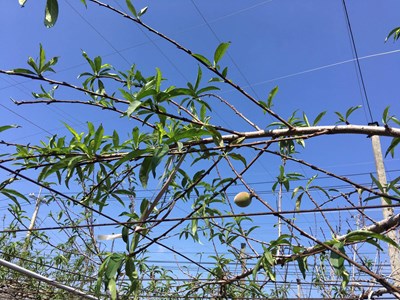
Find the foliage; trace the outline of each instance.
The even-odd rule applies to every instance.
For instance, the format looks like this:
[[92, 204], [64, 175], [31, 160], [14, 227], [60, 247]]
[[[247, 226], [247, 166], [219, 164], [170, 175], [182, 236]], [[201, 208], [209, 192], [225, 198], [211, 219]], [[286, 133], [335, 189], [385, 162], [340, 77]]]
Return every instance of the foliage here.
[[[327, 205], [337, 200], [348, 201], [354, 210], [354, 200], [364, 201], [381, 198], [399, 202], [398, 177], [384, 186], [372, 176], [375, 188], [360, 184], [299, 159], [298, 155], [306, 146], [306, 140], [322, 135], [349, 133], [367, 135], [376, 134], [393, 138], [385, 153], [393, 156], [400, 140], [399, 121], [395, 116], [389, 116], [389, 107], [383, 113], [383, 127], [352, 125], [349, 119], [361, 106], [349, 107], [345, 113], [335, 112], [339, 125], [319, 126], [326, 113], [320, 111], [311, 123], [305, 112], [296, 111], [284, 117], [274, 111], [278, 86], [266, 93], [266, 100], [256, 100], [228, 77], [228, 67], [222, 64], [231, 43], [222, 41], [214, 50], [212, 58], [193, 52], [142, 22], [148, 7], [137, 9], [132, 1], [126, 0], [127, 13], [95, 0], [81, 1], [85, 6], [92, 2], [124, 17], [175, 46], [199, 64], [193, 81], [181, 86], [170, 84], [159, 68], [147, 76], [133, 65], [127, 70], [116, 69], [101, 56], [93, 56], [82, 50], [87, 70], [77, 75], [80, 85], [50, 78], [56, 71], [58, 56], [47, 60], [45, 48], [40, 43], [38, 58], [29, 57], [26, 66], [0, 72], [9, 76], [23, 76], [39, 82], [40, 92], [32, 92], [33, 101], [14, 101], [18, 105], [38, 103], [54, 104], [61, 103], [94, 107], [133, 121], [128, 133], [88, 121], [83, 132], [66, 123], [67, 136], [54, 135], [38, 144], [1, 143], [13, 149], [11, 154], [3, 154], [0, 167], [10, 175], [0, 185], [0, 193], [11, 200], [8, 211], [10, 217], [0, 238], [3, 258], [100, 298], [131, 299], [159, 296], [167, 298], [182, 297], [227, 299], [276, 297], [285, 298], [293, 296], [293, 288], [288, 279], [288, 267], [295, 268], [297, 281], [310, 279], [324, 297], [343, 297], [361, 295], [362, 291], [352, 285], [358, 278], [352, 268], [378, 282], [391, 293], [398, 292], [392, 282], [366, 266], [371, 257], [357, 257], [357, 246], [368, 245], [381, 252], [383, 243], [398, 248], [398, 244], [385, 234], [388, 229], [398, 226], [398, 222], [387, 218], [378, 226], [374, 223], [360, 230], [357, 224], [344, 233], [339, 229], [332, 228], [324, 213], [324, 209], [335, 210]], [[47, 216], [56, 226], [64, 240], [57, 245], [47, 231], [29, 231], [30, 235], [20, 235], [28, 226], [29, 217], [22, 205], [33, 201], [19, 191], [21, 182], [34, 184], [47, 192], [45, 196], [36, 195], [35, 200], [52, 209]], [[240, 182], [261, 209], [261, 213], [274, 218], [279, 228], [278, 236], [265, 235], [263, 241], [259, 239], [260, 226], [253, 224], [252, 214], [238, 213], [229, 193]], [[276, 205], [265, 200], [260, 192], [246, 181], [245, 174], [262, 155], [279, 158], [280, 164], [270, 189], [278, 200]], [[240, 93], [245, 100], [273, 119], [263, 130], [217, 93], [222, 85], [228, 85]], [[208, 98], [217, 99], [255, 130], [243, 132], [214, 123], [214, 112]], [[299, 225], [296, 218], [305, 208], [305, 203], [325, 221], [330, 231], [321, 239]], [[211, 266], [201, 264], [201, 260], [175, 250], [166, 241], [195, 245], [206, 243], [212, 245], [215, 253], [207, 257]], [[151, 260], [151, 250], [156, 244], [186, 263], [177, 263], [178, 271], [173, 272]], [[346, 193], [322, 187], [314, 183], [320, 174], [351, 185], [353, 190]], [[99, 239], [97, 224], [110, 222], [118, 232], [111, 247]], [[44, 25], [51, 27], [56, 24], [59, 11], [57, 0], [46, 0]], [[292, 192], [292, 218], [281, 212], [282, 192]], [[157, 186], [154, 197], [140, 201], [136, 197], [139, 190]], [[63, 100], [61, 91], [76, 91], [83, 100]], [[311, 177], [292, 170], [294, 165], [300, 165], [314, 172]], [[3, 280], [15, 279], [19, 275], [2, 271], [0, 275]], [[177, 203], [191, 208], [185, 215], [176, 211]], [[0, 132], [13, 130], [17, 125], [1, 125]], [[42, 255], [39, 249], [51, 248], [51, 256]], [[55, 299], [65, 297], [65, 290], [51, 295]], [[388, 35], [398, 39], [398, 28]], [[328, 282], [337, 282], [332, 288], [323, 285]], [[362, 217], [366, 216], [361, 207], [357, 209]], [[305, 185], [292, 186], [305, 179]], [[27, 1], [18, 0], [22, 7]], [[36, 283], [28, 282], [33, 290]]]

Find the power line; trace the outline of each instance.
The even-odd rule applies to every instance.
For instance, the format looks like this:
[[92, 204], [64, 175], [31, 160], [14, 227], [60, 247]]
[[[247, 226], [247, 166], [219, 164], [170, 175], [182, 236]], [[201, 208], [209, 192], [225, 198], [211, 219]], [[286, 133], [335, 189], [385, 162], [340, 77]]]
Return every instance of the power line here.
[[8, 269], [10, 269], [27, 276], [44, 282], [52, 286], [68, 291], [68, 292], [79, 296], [88, 299], [92, 299], [94, 300], [99, 299], [98, 298], [88, 294], [75, 288], [62, 284], [53, 279], [43, 276], [35, 272], [31, 271], [27, 269], [14, 264], [2, 259], [0, 259], [0, 265]]
[[[368, 175], [375, 172], [360, 172], [358, 173], [351, 173], [343, 174], [340, 176], [349, 177], [354, 177], [359, 176]], [[257, 181], [255, 182], [250, 182], [247, 184], [251, 185], [272, 184], [273, 184], [277, 181]], [[136, 189], [135, 191], [136, 193], [143, 192], [149, 192], [149, 193], [158, 191], [158, 189]], [[332, 177], [328, 176], [320, 176], [315, 178], [314, 182], [319, 180], [326, 179], [332, 179]], [[327, 189], [337, 187], [339, 186], [337, 185], [325, 185], [320, 187]], [[390, 169], [392, 170], [387, 170], [386, 173], [400, 172], [400, 169]], [[70, 191], [65, 191], [64, 194], [75, 194], [79, 192], [80, 191], [74, 191], [68, 190]], [[296, 180], [296, 182], [307, 181], [310, 179], [308, 178], [303, 178]], [[238, 182], [235, 186], [243, 186], [243, 183]], [[267, 190], [261, 190], [260, 193], [266, 193], [269, 191]], [[237, 194], [233, 192], [231, 193], [226, 193], [229, 195], [233, 195]], [[51, 195], [51, 193], [47, 194], [46, 193], [42, 193], [42, 195], [46, 196], [47, 195]], [[9, 198], [2, 198], [0, 201], [4, 201], [8, 199]], [[28, 196], [31, 193], [26, 193], [22, 195]], [[351, 184], [345, 184], [347, 185], [342, 185], [338, 187], [340, 187], [349, 185]], [[205, 188], [201, 186], [197, 188], [200, 189]], [[366, 183], [362, 183], [363, 185], [368, 184]], [[335, 166], [337, 165], [333, 165], [333, 167]], [[290, 192], [292, 191], [291, 189]]]
[[[136, 24], [137, 27], [147, 39], [161, 54], [171, 65], [187, 82], [188, 80], [186, 77], [178, 67], [164, 52], [153, 39], [152, 40], [149, 36], [143, 29], [140, 25]], [[126, 12], [121, 5], [121, 4], [114, 0], [114, 2], [122, 11]]]
[[353, 33], [351, 25], [347, 8], [345, 0], [342, 0], [342, 2], [347, 22], [348, 29], [349, 31], [352, 44], [352, 48], [353, 48], [356, 61], [357, 67], [359, 74], [362, 87], [369, 114], [371, 123], [373, 123], [373, 118], [371, 108], [370, 106], [366, 88], [361, 68], [359, 60], [359, 58], [357, 50]]
[[131, 63], [131, 62], [128, 61], [127, 58], [122, 55], [120, 51], [118, 51], [112, 43], [93, 25], [74, 7], [70, 4], [68, 0], [65, 0], [65, 1], [76, 14], [90, 27], [115, 51], [130, 67]]
[[[302, 71], [292, 73], [285, 75], [280, 76], [269, 79], [252, 84], [252, 86], [262, 85], [263, 84], [276, 81], [293, 77], [325, 69], [333, 67], [352, 62], [356, 61], [356, 59], [350, 59], [346, 60], [317, 67], [309, 69]], [[367, 59], [375, 57], [398, 53], [400, 52], [400, 50], [394, 50], [392, 51], [382, 52], [364, 56], [360, 57], [359, 56], [359, 60]], [[243, 86], [246, 87], [248, 86]]]
[[[12, 255], [12, 258], [27, 262], [28, 263], [34, 264], [37, 265], [58, 271], [71, 275], [73, 275], [86, 278], [91, 280], [95, 282], [96, 278], [88, 276], [84, 274], [79, 273], [70, 271], [41, 262], [34, 261], [20, 256], [14, 255]], [[11, 255], [2, 251], [0, 251], [0, 255], [1, 254], [5, 256], [9, 256], [10, 257]]]
[[0, 234], [3, 233], [12, 233], [34, 231], [65, 230], [66, 229], [91, 228], [97, 227], [118, 226], [125, 226], [145, 224], [151, 223], [166, 222], [176, 222], [184, 220], [187, 221], [197, 220], [220, 219], [228, 218], [247, 217], [259, 217], [271, 215], [276, 216], [280, 215], [295, 214], [305, 214], [325, 212], [338, 212], [343, 211], [366, 210], [378, 209], [391, 207], [393, 208], [400, 207], [400, 204], [392, 204], [390, 205], [378, 205], [362, 206], [342, 207], [338, 207], [314, 209], [292, 210], [288, 210], [277, 212], [261, 212], [241, 214], [213, 215], [215, 216], [199, 216], [193, 217], [157, 219], [140, 222], [136, 221], [130, 222], [118, 222], [102, 223], [98, 224], [61, 226], [45, 227], [41, 228], [25, 229], [18, 229], [0, 230]]
[[52, 133], [44, 128], [38, 125], [32, 121], [20, 114], [16, 112], [2, 104], [0, 104], [0, 106], [1, 106], [12, 113], [16, 115], [27, 122], [43, 131], [51, 135], [52, 135]]
[[[211, 32], [219, 43], [223, 42], [222, 41], [218, 36], [215, 31], [209, 23], [197, 5], [194, 0], [191, 0], [191, 2], [195, 8], [198, 13], [201, 17]], [[246, 83], [252, 91], [256, 97], [260, 98], [259, 97], [254, 89], [250, 84], [250, 83], [247, 78], [241, 70], [241, 69], [238, 65], [234, 59], [230, 54], [229, 51], [226, 53], [228, 57], [229, 57], [233, 64], [235, 66], [239, 73], [243, 78]]]
[[[114, 218], [90, 206], [64, 194], [60, 192], [53, 188], [43, 184], [33, 179], [18, 172], [8, 168], [0, 164], [0, 168], [13, 174], [25, 180], [41, 187], [58, 195], [67, 199], [73, 203], [81, 206], [109, 220], [113, 222], [121, 224], [121, 226], [127, 226], [120, 222]], [[199, 264], [192, 259], [168, 246], [161, 243], [155, 239], [151, 238], [144, 234], [141, 234], [142, 237], [170, 251], [192, 263], [196, 265], [207, 272], [214, 275], [213, 271]], [[134, 228], [128, 228], [134, 231]]]

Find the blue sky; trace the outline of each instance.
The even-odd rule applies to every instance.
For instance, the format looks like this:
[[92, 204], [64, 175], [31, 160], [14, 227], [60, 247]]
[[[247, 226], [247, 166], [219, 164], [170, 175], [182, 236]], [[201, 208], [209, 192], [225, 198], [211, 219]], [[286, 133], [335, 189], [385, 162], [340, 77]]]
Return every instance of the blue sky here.
[[[258, 99], [266, 100], [269, 92], [274, 86], [280, 86], [273, 109], [287, 118], [294, 111], [305, 112], [312, 121], [320, 111], [328, 111], [321, 125], [332, 125], [338, 120], [335, 111], [345, 112], [351, 106], [363, 105], [350, 119], [353, 124], [367, 124], [370, 120], [358, 77], [343, 7], [341, 1], [281, 0], [259, 1], [193, 1], [169, 1], [134, 1], [137, 7], [150, 6], [143, 21], [195, 52], [210, 58], [220, 41], [230, 41], [231, 45], [221, 64], [229, 66], [229, 77]], [[16, 1], [3, 1], [0, 5], [0, 33], [2, 44], [0, 48], [0, 66], [2, 70], [24, 67], [28, 56], [37, 57], [40, 42], [45, 49], [47, 57], [60, 56], [59, 64], [55, 68], [58, 72], [52, 78], [77, 83], [81, 81], [75, 77], [87, 68], [80, 50], [86, 51], [91, 57], [102, 55], [103, 61], [125, 70], [132, 62], [147, 76], [153, 75], [157, 66], [167, 80], [164, 85], [182, 85], [195, 79], [197, 63], [174, 47], [148, 32], [142, 30], [134, 24], [92, 4], [86, 10], [80, 1], [60, 0], [59, 20], [54, 28], [46, 29], [43, 25], [44, 2], [30, 0], [22, 10]], [[348, 0], [347, 5], [374, 122], [381, 122], [382, 111], [389, 105], [393, 114], [398, 114], [400, 107], [398, 84], [400, 76], [400, 43], [383, 42], [389, 31], [400, 24], [398, 14], [400, 3], [394, 0], [370, 0], [360, 1]], [[62, 121], [80, 130], [85, 130], [85, 122], [102, 123], [109, 134], [115, 127], [121, 132], [132, 124], [117, 116], [84, 107], [39, 105], [16, 106], [8, 99], [28, 100], [32, 89], [37, 90], [37, 84], [26, 79], [0, 75], [0, 116], [3, 124], [20, 124], [21, 128], [4, 133], [1, 139], [22, 143], [36, 143], [52, 134], [66, 135]], [[365, 173], [365, 175], [349, 176], [359, 183], [370, 184], [369, 172], [375, 172], [370, 142], [365, 136], [341, 136], [320, 137], [309, 141], [298, 157], [342, 175]], [[275, 198], [270, 192], [271, 182], [277, 174], [279, 160], [268, 157], [251, 169], [245, 178], [274, 204]], [[272, 121], [230, 87], [221, 86], [221, 94], [262, 128]], [[238, 120], [218, 103], [213, 103], [215, 123], [243, 131], [252, 130], [249, 126]], [[385, 159], [389, 179], [397, 177], [399, 159]], [[312, 177], [313, 171], [290, 163], [291, 171], [302, 172]], [[317, 183], [324, 186], [335, 186], [342, 183], [321, 178]], [[61, 90], [58, 95], [66, 100], [77, 95], [67, 90]], [[110, 1], [111, 5], [125, 9], [125, 1]], [[259, 221], [261, 225], [270, 227], [275, 221]], [[232, 195], [243, 187], [237, 186], [228, 192]], [[294, 206], [286, 194], [287, 208]], [[387, 147], [389, 139], [383, 139], [382, 144]], [[212, 75], [204, 70], [204, 79]], [[244, 211], [261, 209], [255, 206]]]

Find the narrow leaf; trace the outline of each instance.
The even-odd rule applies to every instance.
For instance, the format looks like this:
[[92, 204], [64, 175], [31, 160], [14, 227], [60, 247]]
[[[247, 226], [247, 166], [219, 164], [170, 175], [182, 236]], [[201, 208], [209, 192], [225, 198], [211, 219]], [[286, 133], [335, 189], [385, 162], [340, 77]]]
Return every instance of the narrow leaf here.
[[148, 6], [147, 6], [143, 8], [142, 8], [138, 14], [138, 17], [140, 17], [146, 13], [148, 9]]
[[138, 107], [139, 108], [141, 106], [142, 102], [141, 101], [137, 101], [135, 100], [131, 102], [126, 112], [128, 116], [132, 115], [132, 113], [136, 111]]
[[54, 26], [57, 20], [58, 16], [58, 0], [47, 0], [45, 11], [45, 14], [44, 23], [47, 28], [50, 28]]
[[13, 128], [17, 128], [21, 126], [15, 125], [3, 125], [5, 126], [0, 126], [0, 132]]
[[216, 66], [221, 59], [223, 57], [230, 45], [230, 43], [228, 42], [226, 43], [221, 43], [217, 48], [214, 54], [214, 66]]
[[393, 159], [394, 155], [394, 151], [397, 146], [400, 142], [400, 138], [396, 137], [394, 138], [393, 138], [391, 143], [386, 151], [385, 156], [385, 157], [390, 153]]
[[313, 126], [316, 126], [322, 118], [326, 113], [326, 111], [324, 111], [319, 114], [318, 115], [315, 119], [313, 123]]
[[209, 66], [211, 65], [211, 63], [207, 58], [200, 54], [192, 54], [193, 58], [194, 57], [201, 62], [206, 65]]
[[130, 0], [126, 0], [126, 5], [127, 3], [128, 8], [131, 12], [133, 15], [133, 16], [137, 17], [138, 16], [135, 8]]
[[271, 108], [272, 106], [272, 101], [276, 94], [277, 94], [278, 90], [278, 86], [275, 86], [270, 92], [268, 96], [267, 105], [266, 103], [267, 107], [267, 108]]
[[21, 68], [18, 68], [11, 70], [16, 73], [32, 74], [36, 74], [35, 73], [27, 69]]
[[152, 157], [147, 157], [143, 160], [139, 173], [139, 179], [144, 189], [145, 187], [146, 189], [149, 176], [149, 174], [151, 170]]
[[307, 258], [305, 256], [304, 258], [300, 257], [296, 259], [298, 263], [299, 268], [302, 274], [304, 279], [306, 278], [306, 270], [308, 269], [307, 262], [306, 263]]
[[387, 41], [393, 34], [393, 39], [396, 41], [400, 36], [400, 27], [396, 27], [398, 28], [394, 28], [388, 35], [385, 40], [386, 43]]

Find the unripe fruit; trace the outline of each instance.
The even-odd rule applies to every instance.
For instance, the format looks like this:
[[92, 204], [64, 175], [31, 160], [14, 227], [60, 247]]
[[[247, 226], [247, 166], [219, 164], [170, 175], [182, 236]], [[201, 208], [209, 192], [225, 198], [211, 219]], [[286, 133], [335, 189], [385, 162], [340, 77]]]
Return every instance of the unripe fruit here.
[[242, 207], [247, 207], [251, 202], [251, 195], [247, 192], [240, 192], [234, 197], [234, 201], [237, 206]]

